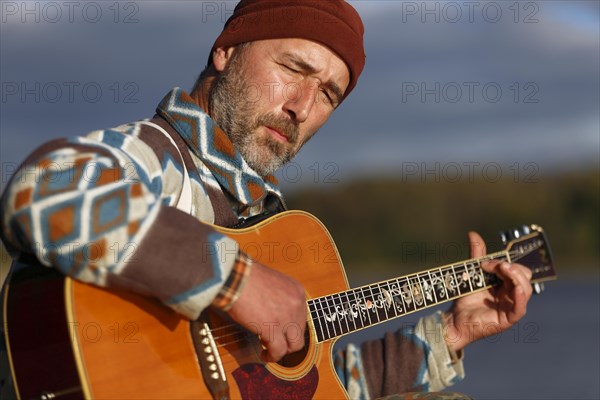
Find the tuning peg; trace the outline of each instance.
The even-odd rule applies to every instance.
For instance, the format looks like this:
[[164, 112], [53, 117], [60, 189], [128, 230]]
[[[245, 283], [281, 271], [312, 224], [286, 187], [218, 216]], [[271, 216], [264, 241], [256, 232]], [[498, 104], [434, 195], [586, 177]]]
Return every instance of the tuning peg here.
[[509, 239], [509, 233], [505, 231], [501, 231], [499, 232], [501, 240], [503, 245], [506, 245], [508, 243]]
[[525, 235], [528, 235], [531, 231], [530, 227], [526, 225], [524, 225], [519, 228], [512, 229], [507, 231], [501, 231], [500, 234], [501, 240], [503, 244], [504, 245], [505, 245], [510, 241], [518, 238]]
[[541, 294], [545, 289], [544, 283], [538, 282], [534, 283], [533, 284], [533, 288], [535, 293], [537, 294]]

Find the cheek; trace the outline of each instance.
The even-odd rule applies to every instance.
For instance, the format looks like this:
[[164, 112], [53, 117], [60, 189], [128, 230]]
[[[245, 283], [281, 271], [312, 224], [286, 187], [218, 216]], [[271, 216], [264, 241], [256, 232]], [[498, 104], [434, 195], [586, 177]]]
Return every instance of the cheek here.
[[292, 89], [289, 89], [294, 86], [291, 82], [286, 81], [283, 77], [274, 72], [272, 73], [257, 77], [258, 79], [254, 84], [256, 88], [260, 90], [261, 96], [260, 103], [266, 106], [266, 108], [272, 109], [284, 103], [286, 98], [294, 94]]

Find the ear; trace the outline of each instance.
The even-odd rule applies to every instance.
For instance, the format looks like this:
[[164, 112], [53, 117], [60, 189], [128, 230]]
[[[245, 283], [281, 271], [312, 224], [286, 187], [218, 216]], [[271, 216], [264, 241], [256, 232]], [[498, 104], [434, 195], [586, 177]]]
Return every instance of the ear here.
[[232, 47], [224, 48], [220, 47], [220, 48], [215, 49], [212, 55], [213, 66], [217, 72], [222, 72], [231, 58], [236, 47]]

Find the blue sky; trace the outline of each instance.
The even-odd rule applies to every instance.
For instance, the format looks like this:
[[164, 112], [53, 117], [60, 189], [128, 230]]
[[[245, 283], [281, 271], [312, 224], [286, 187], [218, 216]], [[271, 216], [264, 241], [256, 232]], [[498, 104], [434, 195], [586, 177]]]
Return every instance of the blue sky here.
[[[533, 171], [537, 174], [599, 165], [600, 139], [600, 59], [599, 6], [597, 1], [475, 2], [446, 2], [352, 1], [364, 19], [367, 63], [356, 89], [317, 136], [303, 150], [293, 165], [280, 172], [284, 184], [345, 182], [357, 176], [385, 175], [404, 176], [416, 165], [419, 169], [453, 167], [480, 174], [487, 165], [499, 166], [502, 174]], [[0, 130], [2, 184], [15, 165], [41, 142], [58, 137], [76, 135], [151, 116], [158, 101], [174, 85], [189, 89], [206, 60], [208, 50], [236, 3], [227, 1], [121, 2], [74, 2], [72, 7], [60, 2], [3, 2], [0, 41], [2, 96]]]

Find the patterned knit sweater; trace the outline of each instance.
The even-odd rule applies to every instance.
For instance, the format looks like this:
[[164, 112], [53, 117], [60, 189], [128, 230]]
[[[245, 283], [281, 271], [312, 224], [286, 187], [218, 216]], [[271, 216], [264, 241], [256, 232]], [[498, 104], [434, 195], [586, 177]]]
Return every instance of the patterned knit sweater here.
[[[231, 273], [240, 249], [235, 241], [217, 232], [209, 224], [232, 227], [242, 217], [249, 217], [263, 212], [267, 199], [282, 198], [274, 177], [260, 177], [248, 166], [227, 137], [182, 89], [174, 88], [159, 104], [156, 116], [150, 121], [167, 131], [169, 138], [143, 120], [111, 129], [91, 132], [87, 136], [52, 141], [40, 147], [27, 158], [11, 179], [1, 198], [0, 219], [2, 240], [12, 254], [33, 254], [44, 265], [55, 268], [78, 280], [109, 288], [123, 288], [157, 298], [166, 305], [190, 319], [194, 319], [213, 302]], [[443, 339], [440, 315], [434, 314], [419, 321], [414, 329], [402, 329], [379, 340], [365, 343], [360, 349], [352, 345], [335, 354], [335, 367], [352, 398], [367, 398], [409, 391], [438, 391], [464, 377], [461, 361], [453, 362]], [[187, 213], [176, 208], [184, 186], [184, 173], [189, 177], [191, 206]]]

